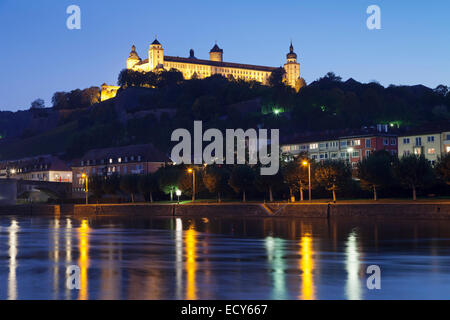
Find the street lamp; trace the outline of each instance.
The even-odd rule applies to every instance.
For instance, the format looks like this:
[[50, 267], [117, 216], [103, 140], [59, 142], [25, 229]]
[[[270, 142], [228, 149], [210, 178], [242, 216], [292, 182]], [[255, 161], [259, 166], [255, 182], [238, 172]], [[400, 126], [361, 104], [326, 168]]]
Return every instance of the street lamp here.
[[305, 160], [302, 164], [306, 167], [307, 165], [308, 169], [308, 173], [309, 187], [309, 200], [311, 203], [312, 199], [311, 182], [311, 164], [310, 162]]
[[195, 201], [195, 170], [191, 168], [190, 169], [189, 167], [188, 172], [193, 174], [193, 185], [192, 200], [193, 204]]
[[178, 204], [180, 204], [180, 197], [182, 193], [181, 190], [177, 189], [176, 192], [176, 194], [178, 198]]
[[82, 173], [81, 177], [84, 179], [85, 179], [86, 188], [85, 189], [85, 195], [86, 205], [88, 205], [88, 190], [89, 192], [88, 187], [88, 175], [86, 173]]

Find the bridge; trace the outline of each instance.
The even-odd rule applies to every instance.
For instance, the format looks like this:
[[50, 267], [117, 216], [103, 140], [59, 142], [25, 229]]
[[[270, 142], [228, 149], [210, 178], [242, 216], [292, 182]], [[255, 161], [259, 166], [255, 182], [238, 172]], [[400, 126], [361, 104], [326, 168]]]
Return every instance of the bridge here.
[[47, 198], [58, 199], [66, 199], [71, 197], [72, 185], [71, 183], [48, 182], [42, 181], [32, 181], [9, 179], [0, 179], [0, 205], [7, 205], [16, 204], [17, 198], [24, 198], [28, 199], [31, 194], [38, 192], [43, 193]]

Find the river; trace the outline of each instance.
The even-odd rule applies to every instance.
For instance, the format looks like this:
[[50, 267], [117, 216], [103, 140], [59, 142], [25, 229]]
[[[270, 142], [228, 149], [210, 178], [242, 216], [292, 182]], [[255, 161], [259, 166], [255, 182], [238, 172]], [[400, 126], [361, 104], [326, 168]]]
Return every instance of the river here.
[[[305, 299], [450, 299], [450, 221], [348, 220], [261, 218], [180, 218], [102, 217], [79, 219], [71, 217], [56, 218], [4, 216], [0, 218], [0, 299], [186, 299], [190, 300], [205, 299]], [[378, 266], [380, 271], [381, 289], [368, 289], [368, 266]], [[76, 274], [78, 289], [67, 285], [67, 278]]]

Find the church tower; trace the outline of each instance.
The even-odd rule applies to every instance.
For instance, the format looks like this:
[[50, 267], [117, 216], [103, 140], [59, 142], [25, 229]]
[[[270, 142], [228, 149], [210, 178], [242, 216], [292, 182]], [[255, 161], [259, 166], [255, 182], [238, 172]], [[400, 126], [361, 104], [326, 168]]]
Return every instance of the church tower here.
[[215, 46], [211, 49], [210, 54], [210, 60], [213, 61], [219, 62], [223, 62], [223, 50], [219, 48], [219, 47], [216, 43]]
[[164, 50], [162, 46], [156, 38], [153, 43], [150, 45], [149, 54], [149, 70], [147, 71], [152, 71], [157, 68], [162, 68], [164, 64]]
[[127, 60], [127, 69], [133, 69], [134, 66], [141, 61], [141, 60], [138, 54], [137, 54], [135, 45], [133, 45], [131, 51]]
[[299, 80], [300, 76], [300, 65], [297, 61], [297, 55], [294, 51], [294, 48], [292, 42], [291, 43], [290, 47], [290, 51], [287, 55], [287, 62], [284, 66], [284, 68], [286, 72], [286, 80], [287, 84], [294, 88], [295, 88], [298, 80]]

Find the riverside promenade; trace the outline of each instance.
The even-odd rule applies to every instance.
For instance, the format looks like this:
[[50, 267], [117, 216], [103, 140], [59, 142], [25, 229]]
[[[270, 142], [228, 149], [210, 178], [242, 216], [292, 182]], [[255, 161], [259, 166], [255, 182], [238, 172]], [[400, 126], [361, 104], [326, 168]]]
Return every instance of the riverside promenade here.
[[210, 216], [225, 217], [229, 216], [250, 217], [284, 217], [307, 218], [320, 218], [324, 219], [348, 217], [371, 218], [421, 219], [450, 219], [450, 201], [418, 201], [392, 200], [373, 201], [365, 200], [340, 201], [336, 203], [321, 201], [291, 203], [281, 202], [268, 203], [250, 202], [246, 203], [238, 202], [213, 203], [209, 202], [184, 202], [180, 204], [174, 203], [146, 203], [71, 205], [30, 205], [0, 206], [0, 215], [43, 216], [71, 216], [78, 217], [101, 216], [119, 216], [123, 215], [130, 216], [149, 216], [162, 217], [179, 216], [206, 217]]

